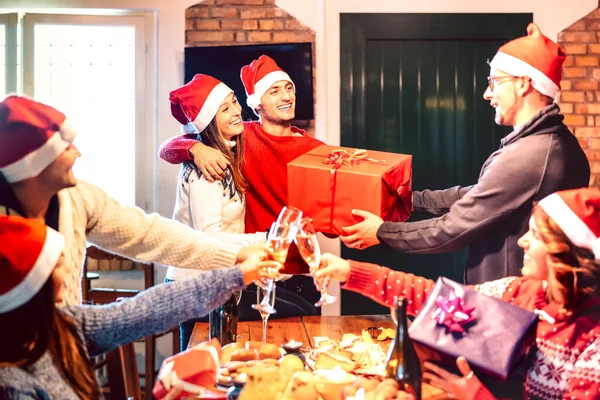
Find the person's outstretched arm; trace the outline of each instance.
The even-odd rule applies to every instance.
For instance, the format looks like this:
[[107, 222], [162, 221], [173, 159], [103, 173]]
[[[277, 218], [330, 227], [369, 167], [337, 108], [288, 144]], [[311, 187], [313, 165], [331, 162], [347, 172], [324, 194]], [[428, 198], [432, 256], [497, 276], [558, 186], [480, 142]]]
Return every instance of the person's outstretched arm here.
[[266, 254], [254, 255], [236, 267], [205, 271], [196, 277], [157, 285], [131, 298], [118, 302], [97, 306], [68, 306], [62, 309], [79, 323], [90, 356], [94, 356], [146, 336], [162, 333], [182, 322], [206, 314], [211, 310], [225, 302], [236, 291], [240, 290], [253, 281], [260, 278], [261, 268], [272, 267], [273, 261], [262, 261]]
[[439, 216], [449, 212], [450, 208], [454, 203], [462, 198], [473, 186], [464, 187], [460, 186], [457, 186], [443, 190], [426, 190], [413, 192], [413, 211], [424, 212], [434, 215]]

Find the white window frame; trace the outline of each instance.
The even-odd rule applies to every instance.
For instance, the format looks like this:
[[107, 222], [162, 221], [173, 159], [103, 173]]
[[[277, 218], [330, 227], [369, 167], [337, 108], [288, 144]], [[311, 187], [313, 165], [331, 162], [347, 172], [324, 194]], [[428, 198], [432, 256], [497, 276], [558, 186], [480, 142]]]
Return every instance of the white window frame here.
[[5, 83], [6, 93], [17, 93], [19, 88], [17, 86], [17, 33], [18, 13], [11, 13], [9, 14], [0, 14], [0, 25], [5, 25]]
[[[156, 90], [151, 88], [156, 88], [156, 19], [154, 13], [147, 12], [124, 13], [117, 15], [59, 14], [51, 13], [59, 10], [50, 10], [49, 13], [25, 13], [21, 19], [23, 36], [22, 44], [23, 56], [23, 95], [33, 96], [35, 84], [34, 79], [34, 30], [36, 25], [49, 24], [76, 25], [135, 26], [135, 101], [135, 147], [136, 151], [135, 174], [135, 204], [149, 213], [157, 209], [157, 155], [153, 149], [157, 149], [156, 118]], [[114, 162], [108, 154], [105, 162]]]

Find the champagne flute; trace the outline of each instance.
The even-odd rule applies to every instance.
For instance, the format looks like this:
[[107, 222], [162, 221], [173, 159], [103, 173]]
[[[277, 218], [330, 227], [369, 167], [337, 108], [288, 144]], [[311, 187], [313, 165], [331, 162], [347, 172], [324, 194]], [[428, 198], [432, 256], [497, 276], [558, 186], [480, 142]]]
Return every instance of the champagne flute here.
[[[299, 225], [297, 234], [295, 240], [300, 253], [305, 262], [309, 265], [311, 275], [314, 275], [318, 271], [320, 264], [321, 254], [315, 230], [310, 219], [311, 218], [303, 218]], [[325, 304], [330, 304], [336, 301], [336, 297], [328, 294], [327, 289], [328, 284], [326, 283], [320, 286], [321, 297], [315, 305], [317, 308]]]
[[[257, 304], [261, 304], [266, 303], [274, 310], [275, 299], [276, 297], [275, 284], [269, 289], [260, 287], [257, 286]], [[262, 342], [266, 343], [267, 327], [267, 322], [271, 312], [269, 312], [265, 309], [260, 308], [259, 311], [263, 322], [262, 327]]]
[[236, 291], [234, 294], [236, 302], [236, 305], [238, 305], [238, 307], [241, 300], [243, 291], [241, 289], [240, 291]]
[[397, 320], [397, 316], [396, 305], [398, 301], [398, 296], [394, 296], [393, 299], [393, 306], [389, 307], [390, 311], [390, 314], [395, 325], [397, 326], [398, 322]]
[[[269, 259], [276, 262], [274, 268], [269, 268], [265, 271], [266, 279], [262, 282], [257, 282], [257, 286], [261, 287], [268, 291], [274, 290], [275, 286], [275, 276], [284, 265], [289, 247], [296, 234], [299, 222], [303, 213], [297, 208], [288, 206], [283, 208], [279, 215], [278, 220], [272, 225], [267, 238], [266, 249]], [[276, 312], [275, 308], [268, 302], [269, 295], [264, 295], [262, 301], [252, 307], [262, 313], [266, 312], [271, 314]]]

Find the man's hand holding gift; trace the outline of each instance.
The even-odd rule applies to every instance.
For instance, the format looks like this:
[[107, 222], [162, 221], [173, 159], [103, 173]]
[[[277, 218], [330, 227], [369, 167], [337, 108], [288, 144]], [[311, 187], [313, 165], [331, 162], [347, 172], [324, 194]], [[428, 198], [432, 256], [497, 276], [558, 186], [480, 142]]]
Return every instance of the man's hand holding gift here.
[[352, 210], [352, 214], [355, 216], [362, 217], [363, 221], [348, 227], [341, 227], [344, 235], [339, 238], [350, 248], [362, 250], [381, 243], [377, 237], [377, 232], [379, 228], [384, 222], [382, 218], [369, 212], [361, 210]]

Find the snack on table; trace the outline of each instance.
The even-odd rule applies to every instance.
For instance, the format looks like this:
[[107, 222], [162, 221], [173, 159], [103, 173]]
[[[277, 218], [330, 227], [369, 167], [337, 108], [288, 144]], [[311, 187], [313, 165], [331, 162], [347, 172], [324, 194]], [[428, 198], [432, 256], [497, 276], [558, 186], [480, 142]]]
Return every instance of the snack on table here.
[[350, 400], [358, 399], [371, 400], [384, 400], [409, 399], [408, 394], [400, 389], [398, 383], [392, 379], [384, 379], [382, 382], [375, 379], [358, 378], [353, 385], [349, 385], [344, 390], [345, 399]]
[[288, 354], [279, 360], [279, 364], [281, 369], [285, 372], [291, 377], [295, 373], [300, 371], [304, 371], [305, 367], [303, 361], [297, 356], [293, 354]]
[[285, 389], [289, 379], [284, 374], [277, 365], [256, 365], [247, 372], [248, 378], [244, 387], [240, 393], [238, 400], [275, 400]]
[[[344, 334], [340, 342], [324, 337], [315, 337], [315, 348], [305, 355], [308, 366], [317, 371], [307, 371], [303, 361], [297, 354], [290, 354], [280, 357], [283, 352], [277, 345], [258, 342], [248, 342], [244, 345], [238, 343], [233, 346], [229, 345], [224, 348], [222, 360], [226, 360], [228, 352], [230, 361], [222, 364], [218, 376], [219, 384], [229, 385], [234, 381], [247, 376], [246, 384], [242, 390], [239, 399], [244, 400], [322, 400], [338, 390], [320, 393], [327, 387], [334, 386], [339, 382], [323, 385], [322, 375], [333, 371], [318, 371], [337, 369], [356, 380], [352, 383], [341, 385], [348, 400], [356, 399], [379, 400], [405, 399], [406, 393], [398, 389], [396, 382], [389, 379], [384, 380], [386, 356], [378, 342], [374, 340], [369, 332], [365, 330], [360, 335]], [[234, 361], [235, 358], [253, 357], [247, 361]], [[277, 353], [277, 358], [258, 359], [260, 355], [274, 357]], [[355, 396], [360, 389], [363, 397]], [[321, 392], [318, 385], [320, 381]]]
[[293, 374], [282, 396], [279, 400], [319, 400], [319, 395], [315, 385], [315, 381], [313, 373], [306, 371], [300, 371]]
[[380, 332], [380, 333], [377, 337], [378, 342], [379, 341], [384, 341], [388, 339], [393, 339], [395, 336], [395, 330], [391, 328], [381, 328], [383, 327], [379, 328]]
[[326, 337], [315, 337], [315, 348], [311, 353], [309, 358], [310, 362], [309, 365], [315, 369], [332, 369], [337, 366], [348, 372], [353, 372], [357, 374], [374, 375], [384, 376], [385, 372], [385, 363], [386, 355], [381, 346], [372, 339], [371, 335], [367, 330], [363, 330], [360, 335], [348, 334], [344, 334], [340, 342], [337, 342]]
[[317, 355], [314, 367], [316, 369], [335, 369], [337, 366], [347, 372], [351, 372], [355, 370], [357, 364], [349, 358], [344, 356], [328, 352], [322, 352]]
[[282, 355], [282, 351], [279, 346], [273, 344], [253, 341], [248, 341], [243, 345], [237, 342], [229, 344], [223, 347], [223, 351], [220, 360], [221, 365], [225, 364], [231, 361], [245, 361], [271, 359], [279, 359]]

